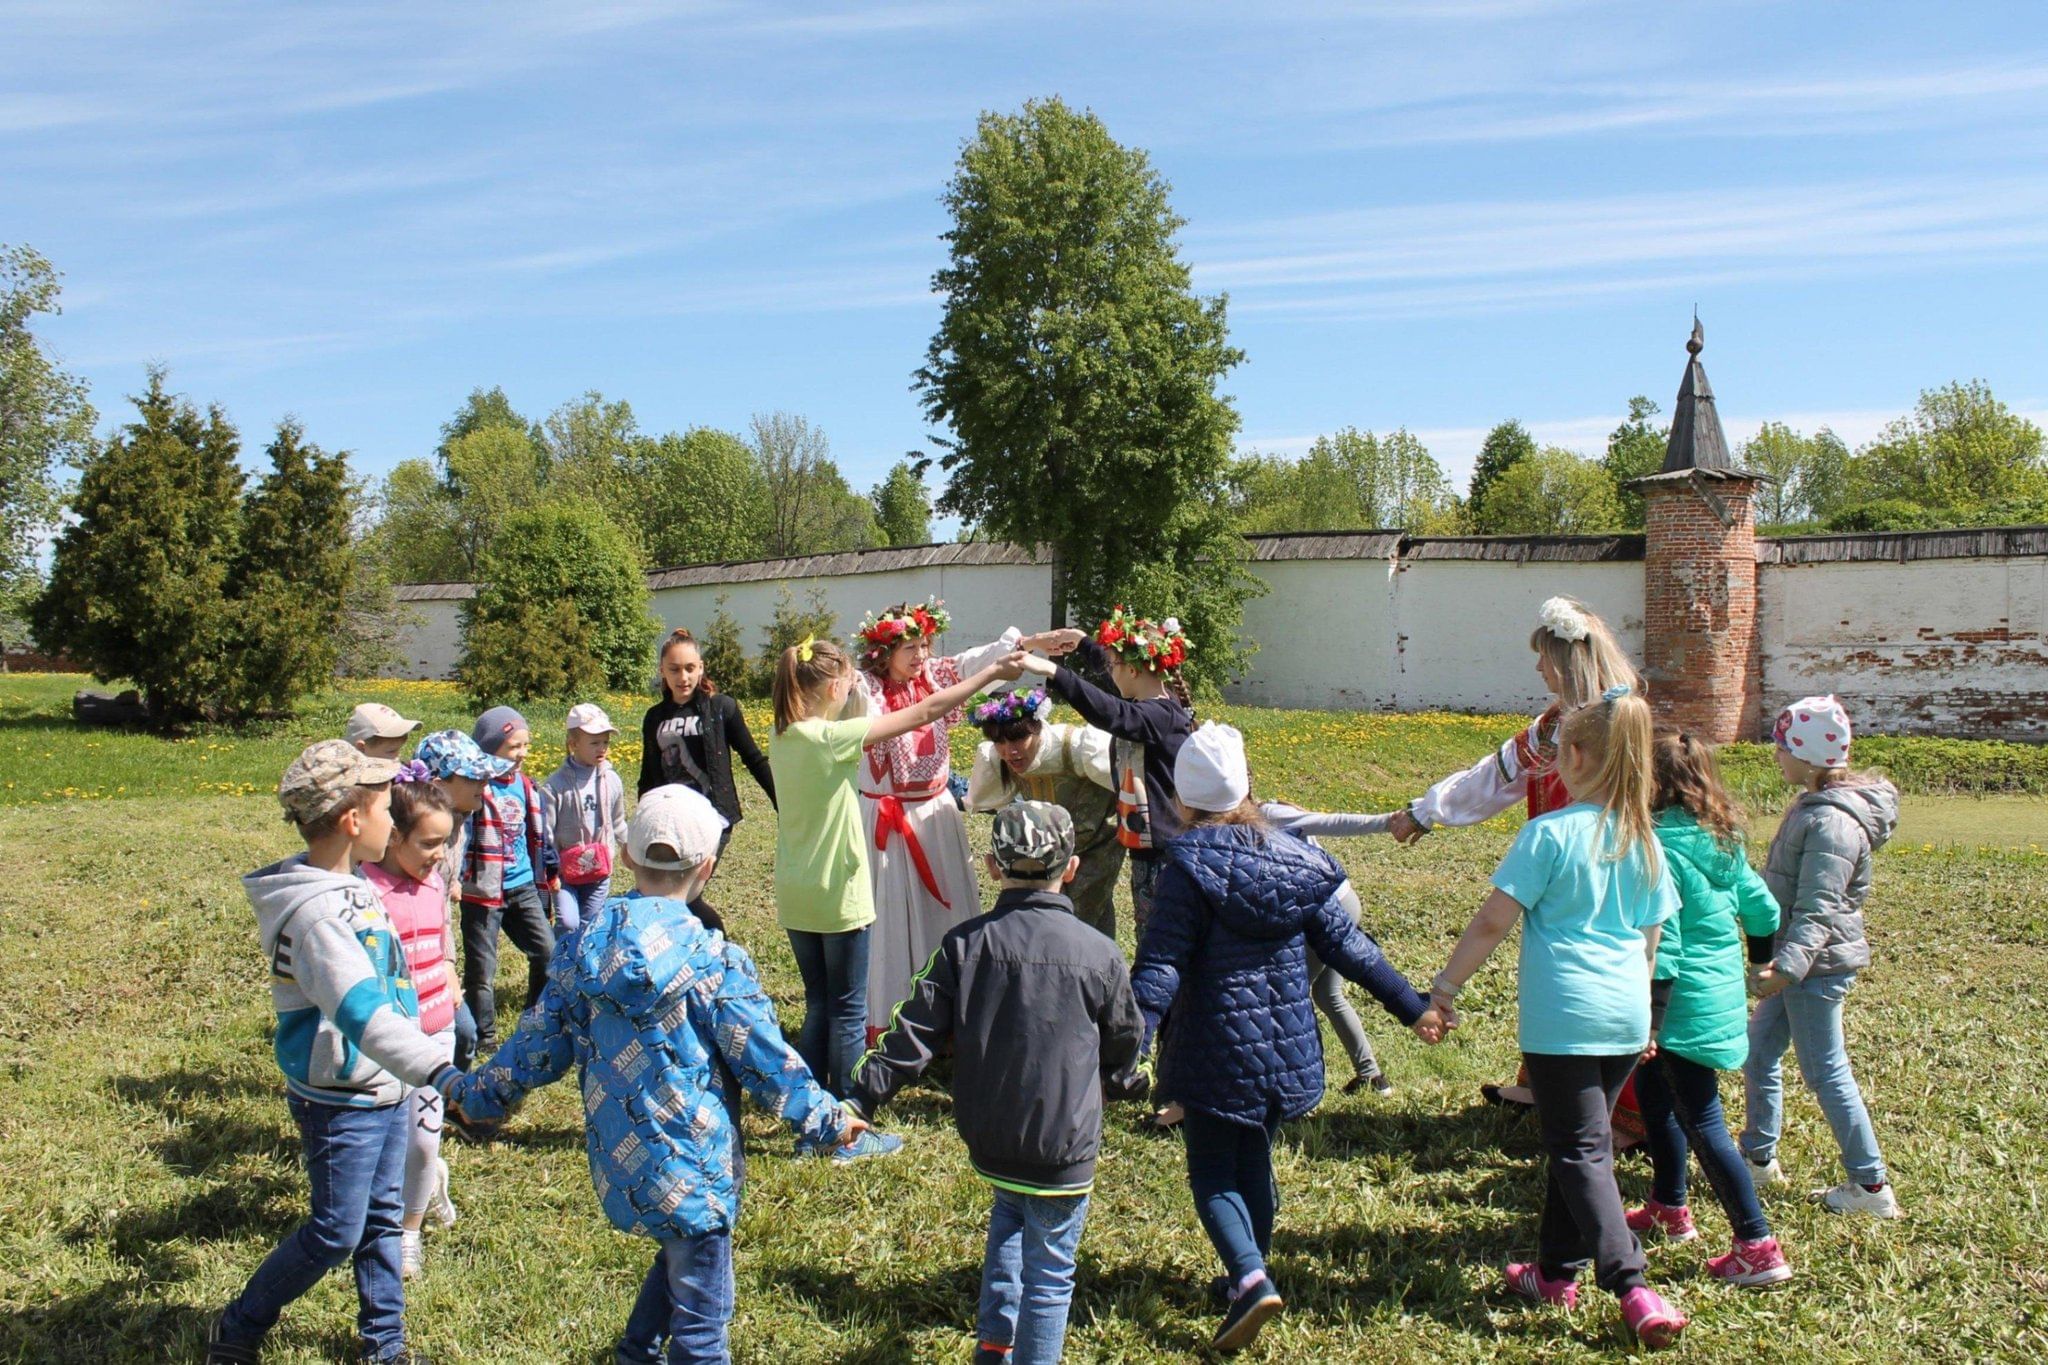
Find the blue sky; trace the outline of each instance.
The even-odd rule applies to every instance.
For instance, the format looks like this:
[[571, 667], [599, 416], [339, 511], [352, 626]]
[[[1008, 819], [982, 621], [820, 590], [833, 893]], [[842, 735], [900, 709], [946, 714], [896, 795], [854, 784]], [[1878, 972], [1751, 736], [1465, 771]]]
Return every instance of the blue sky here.
[[1053, 94], [1092, 108], [1170, 180], [1199, 288], [1230, 293], [1232, 337], [1249, 358], [1229, 379], [1247, 447], [1291, 453], [1340, 425], [1416, 430], [1461, 483], [1485, 427], [1514, 415], [1544, 439], [1595, 450], [1633, 392], [1671, 401], [1695, 303], [1708, 327], [1707, 365], [1734, 437], [1773, 417], [1865, 440], [1928, 385], [1977, 376], [2038, 421], [2048, 412], [2048, 5], [1404, 0], [1355, 4], [727, 3], [271, 4], [0, 0], [0, 242], [32, 243], [65, 270], [67, 311], [45, 333], [111, 421], [158, 361], [181, 392], [225, 405], [254, 445], [287, 412], [372, 472], [432, 449], [438, 426], [472, 387], [500, 384], [533, 416], [590, 388], [630, 400], [647, 431], [709, 424], [742, 431], [752, 412], [789, 409], [824, 427], [847, 474], [864, 488], [928, 433], [908, 383], [938, 316], [928, 279], [942, 261], [940, 192], [978, 112]]

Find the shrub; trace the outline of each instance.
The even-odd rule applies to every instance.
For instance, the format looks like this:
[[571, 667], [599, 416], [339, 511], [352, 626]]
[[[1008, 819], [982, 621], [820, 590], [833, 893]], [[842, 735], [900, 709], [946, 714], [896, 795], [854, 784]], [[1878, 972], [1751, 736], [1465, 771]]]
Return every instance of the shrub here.
[[814, 583], [806, 593], [807, 606], [799, 607], [787, 583], [779, 584], [771, 622], [762, 628], [764, 643], [752, 680], [753, 695], [767, 695], [771, 689], [775, 667], [784, 649], [801, 642], [807, 635], [820, 640], [835, 638], [837, 615], [827, 607], [823, 586]]
[[728, 595], [720, 592], [714, 600], [716, 608], [709, 624], [698, 641], [707, 676], [723, 690], [739, 696], [764, 695], [756, 691], [746, 655], [740, 623], [726, 609]]

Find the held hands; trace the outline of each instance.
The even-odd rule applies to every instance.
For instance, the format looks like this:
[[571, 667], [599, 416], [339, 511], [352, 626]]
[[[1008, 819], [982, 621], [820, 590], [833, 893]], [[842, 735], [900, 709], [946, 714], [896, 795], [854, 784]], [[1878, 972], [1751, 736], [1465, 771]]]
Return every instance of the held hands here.
[[1403, 845], [1412, 845], [1430, 832], [1427, 827], [1420, 824], [1409, 811], [1404, 809], [1393, 814], [1389, 832], [1396, 841]]
[[1791, 979], [1776, 969], [1774, 964], [1766, 963], [1751, 968], [1749, 974], [1749, 986], [1752, 994], [1759, 998], [1764, 998], [1777, 994], [1791, 984]]
[[1007, 681], [1014, 681], [1024, 673], [1029, 654], [1022, 649], [1008, 653], [992, 666], [994, 674], [997, 678]]
[[842, 1149], [850, 1148], [857, 1142], [861, 1135], [869, 1131], [870, 1125], [849, 1106], [842, 1106], [846, 1121], [846, 1125], [840, 1145]]
[[1415, 1022], [1411, 1027], [1416, 1036], [1426, 1043], [1432, 1045], [1440, 1044], [1451, 1029], [1456, 1026], [1455, 1012], [1433, 1002]]
[[1085, 637], [1085, 632], [1074, 628], [1063, 628], [1041, 632], [1020, 642], [1028, 650], [1039, 650], [1051, 657], [1059, 657], [1071, 652]]

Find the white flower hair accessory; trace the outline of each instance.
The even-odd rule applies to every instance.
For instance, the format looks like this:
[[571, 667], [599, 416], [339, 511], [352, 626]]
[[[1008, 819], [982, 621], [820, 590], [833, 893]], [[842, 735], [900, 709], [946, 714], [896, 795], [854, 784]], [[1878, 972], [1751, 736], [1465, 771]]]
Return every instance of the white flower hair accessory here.
[[1569, 599], [1559, 595], [1546, 600], [1539, 609], [1539, 624], [1560, 639], [1575, 643], [1585, 640], [1590, 635], [1590, 626], [1582, 610]]
[[1169, 636], [1181, 634], [1181, 625], [1177, 617], [1169, 616], [1161, 624], [1161, 629]]

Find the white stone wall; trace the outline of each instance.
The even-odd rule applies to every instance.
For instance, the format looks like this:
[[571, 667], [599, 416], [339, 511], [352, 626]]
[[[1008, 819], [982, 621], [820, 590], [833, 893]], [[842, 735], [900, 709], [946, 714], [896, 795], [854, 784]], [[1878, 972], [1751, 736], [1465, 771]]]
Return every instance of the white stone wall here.
[[1802, 695], [1833, 692], [1841, 697], [1855, 726], [1885, 733], [1916, 733], [2039, 741], [2048, 740], [2048, 557], [1760, 565], [1759, 586], [1765, 715]]

